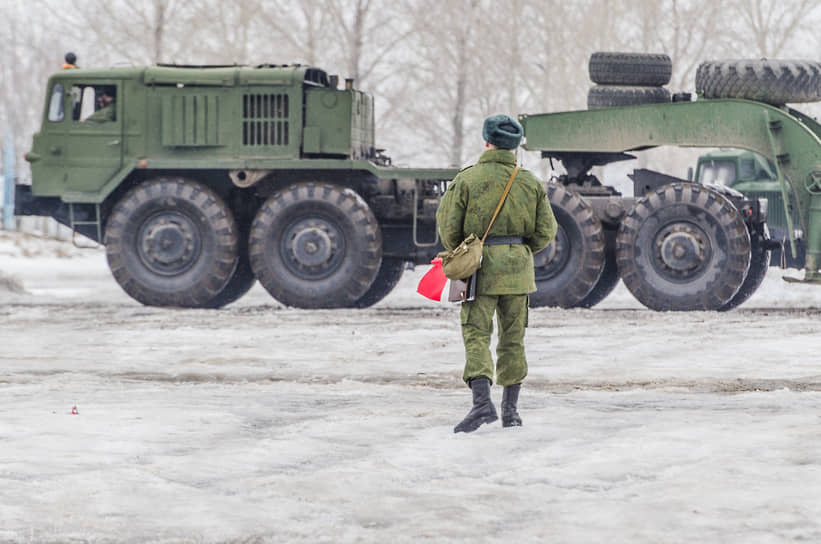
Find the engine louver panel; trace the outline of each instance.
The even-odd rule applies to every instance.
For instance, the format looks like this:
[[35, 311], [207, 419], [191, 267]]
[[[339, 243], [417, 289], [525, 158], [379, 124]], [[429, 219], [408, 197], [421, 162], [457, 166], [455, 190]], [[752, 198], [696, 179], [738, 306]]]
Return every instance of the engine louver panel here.
[[285, 94], [245, 94], [242, 100], [242, 145], [247, 146], [289, 146], [289, 97]]
[[163, 146], [180, 147], [216, 146], [221, 145], [219, 136], [220, 96], [194, 95], [176, 95], [162, 97], [162, 129], [161, 138]]

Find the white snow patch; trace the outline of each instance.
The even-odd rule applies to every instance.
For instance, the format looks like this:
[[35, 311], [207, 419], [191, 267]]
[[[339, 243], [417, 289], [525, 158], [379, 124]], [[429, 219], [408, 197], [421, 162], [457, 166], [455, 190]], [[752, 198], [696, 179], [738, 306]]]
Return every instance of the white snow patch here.
[[748, 303], [733, 312], [654, 313], [642, 308], [622, 286], [596, 310], [531, 309], [527, 341], [530, 372], [521, 394], [522, 429], [488, 425], [471, 435], [453, 435], [452, 428], [469, 409], [469, 391], [460, 380], [463, 357], [457, 309], [425, 300], [413, 291], [426, 266], [407, 273], [394, 293], [368, 310], [308, 311], [281, 307], [257, 285], [245, 298], [220, 311], [148, 308], [126, 297], [110, 276], [102, 250], [88, 250], [67, 260], [47, 251], [35, 258], [13, 253], [0, 237], [0, 271], [21, 280], [29, 294], [0, 297], [0, 541], [19, 542], [418, 542], [760, 542], [821, 541], [821, 369], [820, 288], [785, 284], [775, 268]]

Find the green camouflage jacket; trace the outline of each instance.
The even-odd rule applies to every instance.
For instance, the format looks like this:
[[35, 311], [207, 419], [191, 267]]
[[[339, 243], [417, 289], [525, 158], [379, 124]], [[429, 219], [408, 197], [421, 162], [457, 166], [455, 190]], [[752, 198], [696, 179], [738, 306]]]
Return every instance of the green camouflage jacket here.
[[[477, 294], [491, 295], [524, 294], [536, 291], [534, 272], [533, 254], [545, 248], [555, 236], [557, 224], [546, 197], [546, 191], [540, 180], [528, 171], [521, 169], [516, 177], [506, 200], [488, 236], [522, 236], [526, 244], [485, 246], [478, 276]], [[514, 153], [507, 150], [487, 150], [482, 155], [477, 164], [462, 170], [449, 185], [440, 203], [436, 216], [440, 236], [446, 249], [451, 250], [472, 232], [481, 239], [516, 165]]]
[[115, 106], [113, 102], [99, 109], [90, 115], [84, 120], [87, 122], [98, 123], [114, 121]]

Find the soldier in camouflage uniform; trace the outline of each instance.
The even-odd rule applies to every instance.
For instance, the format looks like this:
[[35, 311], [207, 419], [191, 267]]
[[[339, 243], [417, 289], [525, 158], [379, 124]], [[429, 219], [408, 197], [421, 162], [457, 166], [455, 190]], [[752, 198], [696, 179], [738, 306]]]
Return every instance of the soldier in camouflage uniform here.
[[[522, 425], [517, 409], [518, 394], [527, 370], [523, 341], [528, 314], [528, 293], [536, 291], [533, 254], [545, 248], [555, 236], [557, 224], [546, 198], [546, 192], [540, 180], [523, 168], [517, 174], [506, 200], [489, 233], [483, 251], [482, 263], [477, 276], [476, 300], [463, 303], [461, 310], [461, 325], [466, 354], [466, 361], [463, 378], [473, 392], [473, 407], [464, 420], [454, 428], [454, 432], [472, 432], [482, 425], [499, 419], [490, 397], [490, 387], [494, 378], [494, 363], [489, 349], [493, 328], [493, 315], [497, 314], [499, 337], [495, 378], [503, 386], [502, 423], [505, 427]], [[520, 124], [506, 115], [494, 115], [485, 120], [483, 130], [486, 150], [476, 164], [461, 171], [449, 185], [436, 214], [440, 236], [446, 249], [451, 250], [472, 232], [481, 239], [517, 163], [513, 151], [519, 146], [523, 131]]]

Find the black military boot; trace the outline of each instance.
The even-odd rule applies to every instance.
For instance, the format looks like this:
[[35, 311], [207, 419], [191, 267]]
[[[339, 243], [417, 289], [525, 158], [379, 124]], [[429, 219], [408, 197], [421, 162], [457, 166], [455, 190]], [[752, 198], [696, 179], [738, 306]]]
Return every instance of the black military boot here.
[[522, 426], [522, 421], [517, 411], [517, 404], [521, 383], [509, 386], [505, 386], [503, 390], [503, 395], [501, 407], [502, 411], [502, 423], [503, 427], [507, 427]]
[[473, 432], [483, 424], [492, 422], [498, 419], [497, 413], [490, 396], [491, 381], [487, 378], [476, 378], [470, 381], [470, 385], [473, 397], [473, 406], [471, 410], [467, 415], [454, 429], [454, 433], [465, 432]]

